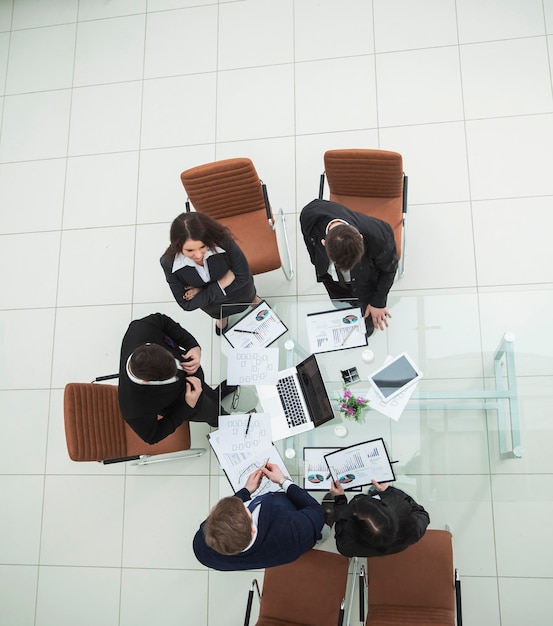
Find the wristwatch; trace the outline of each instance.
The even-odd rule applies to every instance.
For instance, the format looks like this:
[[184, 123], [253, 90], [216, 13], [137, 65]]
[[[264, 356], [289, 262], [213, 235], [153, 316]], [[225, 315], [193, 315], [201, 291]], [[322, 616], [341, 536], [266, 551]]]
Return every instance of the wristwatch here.
[[284, 483], [287, 481], [293, 482], [292, 481], [291, 477], [285, 476], [279, 481], [278, 480], [278, 485], [282, 488]]

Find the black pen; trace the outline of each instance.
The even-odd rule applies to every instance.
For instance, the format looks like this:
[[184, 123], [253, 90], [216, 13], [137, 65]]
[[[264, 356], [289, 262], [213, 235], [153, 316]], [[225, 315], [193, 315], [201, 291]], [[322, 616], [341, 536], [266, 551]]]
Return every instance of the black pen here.
[[243, 330], [237, 329], [236, 328], [234, 332], [244, 333], [251, 334], [256, 334], [255, 331]]
[[246, 428], [245, 433], [245, 437], [247, 437], [249, 430], [251, 419], [251, 414], [250, 414], [248, 419]]

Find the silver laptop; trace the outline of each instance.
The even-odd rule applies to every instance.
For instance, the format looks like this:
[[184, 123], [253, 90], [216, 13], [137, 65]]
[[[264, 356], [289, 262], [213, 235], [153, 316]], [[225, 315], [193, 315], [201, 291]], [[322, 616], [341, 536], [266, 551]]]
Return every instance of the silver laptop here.
[[256, 385], [256, 390], [263, 412], [269, 413], [271, 417], [272, 439], [276, 441], [310, 430], [333, 419], [334, 414], [315, 355], [311, 355], [295, 367], [279, 371], [277, 385]]

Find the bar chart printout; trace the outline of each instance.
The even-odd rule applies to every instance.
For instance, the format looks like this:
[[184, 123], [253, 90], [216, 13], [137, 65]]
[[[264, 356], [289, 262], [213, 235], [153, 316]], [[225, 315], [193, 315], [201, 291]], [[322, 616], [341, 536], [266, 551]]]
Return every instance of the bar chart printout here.
[[340, 449], [336, 447], [305, 447], [303, 451], [304, 465], [304, 489], [308, 490], [329, 491], [331, 486], [331, 475], [324, 455]]
[[325, 459], [332, 475], [333, 480], [342, 484], [345, 488], [358, 487], [370, 484], [373, 478], [378, 482], [389, 482], [395, 480], [395, 476], [391, 464], [383, 439], [379, 438], [358, 444], [326, 454]]

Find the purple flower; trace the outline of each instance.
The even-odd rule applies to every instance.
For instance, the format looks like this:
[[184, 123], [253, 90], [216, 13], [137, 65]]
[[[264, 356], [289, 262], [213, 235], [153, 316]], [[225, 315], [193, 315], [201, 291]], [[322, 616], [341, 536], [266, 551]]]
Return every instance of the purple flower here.
[[340, 406], [341, 411], [342, 410], [345, 410], [347, 408], [347, 404], [346, 403], [342, 403]]
[[347, 413], [351, 416], [353, 416], [355, 412], [353, 408], [352, 407], [348, 407], [347, 409]]
[[343, 397], [344, 395], [344, 398], [350, 399], [352, 396], [351, 392], [348, 390], [344, 390]]
[[366, 399], [363, 397], [357, 397], [357, 402], [361, 405], [365, 405], [366, 403]]

